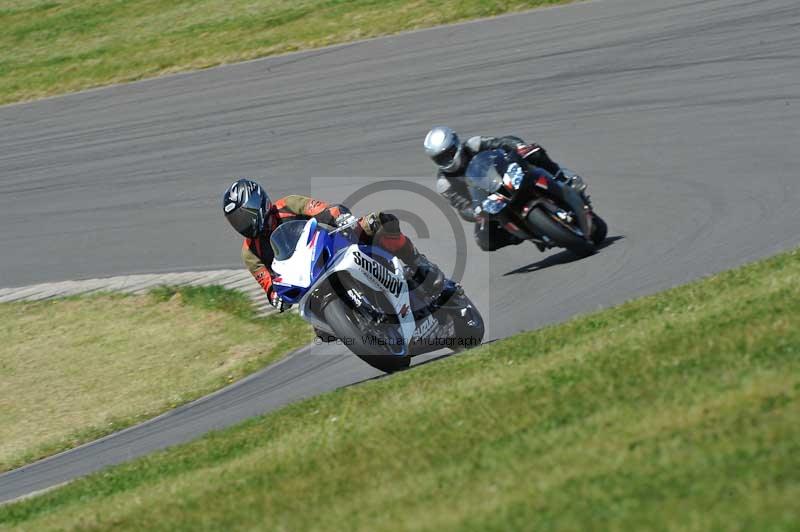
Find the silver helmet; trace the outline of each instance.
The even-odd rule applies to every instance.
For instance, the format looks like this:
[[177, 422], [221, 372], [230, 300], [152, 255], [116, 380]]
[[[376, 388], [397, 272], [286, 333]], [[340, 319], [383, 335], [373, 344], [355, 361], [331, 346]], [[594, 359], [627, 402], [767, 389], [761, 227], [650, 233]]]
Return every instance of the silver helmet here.
[[424, 141], [424, 147], [427, 154], [440, 168], [443, 172], [451, 172], [458, 171], [463, 165], [464, 160], [463, 153], [463, 147], [455, 131], [448, 127], [444, 126], [435, 126], [427, 134]]

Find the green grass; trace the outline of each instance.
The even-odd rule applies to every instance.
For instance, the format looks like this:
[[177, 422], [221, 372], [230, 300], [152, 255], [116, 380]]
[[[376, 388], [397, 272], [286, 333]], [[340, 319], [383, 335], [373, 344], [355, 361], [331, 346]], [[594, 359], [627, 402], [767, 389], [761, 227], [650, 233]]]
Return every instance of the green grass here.
[[320, 396], [175, 448], [103, 471], [41, 496], [0, 508], [0, 527], [34, 530], [224, 530], [241, 529], [306, 530], [644, 530], [797, 530], [800, 526], [800, 286], [800, 252], [796, 251], [557, 326], [517, 336], [438, 363]]
[[274, 54], [317, 47], [440, 24], [493, 15], [559, 2], [564, 0], [61, 0], [0, 0], [0, 103], [28, 100], [81, 89], [151, 77], [172, 72], [192, 70]]
[[144, 297], [106, 294], [41, 301], [0, 304], [0, 423], [0, 472], [91, 440], [143, 420], [204, 395], [262, 367], [312, 339], [310, 329], [296, 314], [257, 319], [247, 295], [218, 287], [161, 287]]

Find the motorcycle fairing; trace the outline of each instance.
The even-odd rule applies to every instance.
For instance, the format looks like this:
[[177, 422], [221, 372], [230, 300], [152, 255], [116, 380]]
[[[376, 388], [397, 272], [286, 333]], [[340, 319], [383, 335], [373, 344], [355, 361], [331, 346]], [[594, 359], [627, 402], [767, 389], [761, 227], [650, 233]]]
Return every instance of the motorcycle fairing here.
[[[390, 255], [380, 248], [360, 245], [336, 232], [331, 232], [319, 226], [315, 219], [309, 219], [297, 239], [294, 251], [288, 259], [272, 261], [272, 269], [277, 274], [273, 286], [277, 293], [289, 302], [298, 304], [301, 316], [319, 329], [332, 333], [320, 315], [315, 312], [309, 304], [314, 290], [334, 275], [342, 271], [359, 283], [384, 295], [395, 312], [406, 347], [400, 355], [405, 355], [417, 328], [412, 297], [404, 274], [403, 263], [399, 258]], [[285, 224], [304, 222], [292, 221]], [[280, 225], [276, 232], [282, 229]]]

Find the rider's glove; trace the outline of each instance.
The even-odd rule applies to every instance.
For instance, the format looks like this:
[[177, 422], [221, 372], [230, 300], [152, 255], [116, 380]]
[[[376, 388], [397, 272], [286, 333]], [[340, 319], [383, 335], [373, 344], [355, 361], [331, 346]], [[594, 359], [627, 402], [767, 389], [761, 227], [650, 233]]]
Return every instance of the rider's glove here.
[[335, 219], [335, 223], [337, 227], [343, 227], [348, 226], [355, 225], [357, 219], [352, 213], [346, 212], [341, 214]]
[[284, 300], [279, 296], [277, 292], [273, 291], [272, 292], [269, 298], [270, 304], [280, 313], [281, 313], [291, 308], [292, 305]]
[[447, 179], [443, 177], [439, 177], [436, 184], [437, 192], [449, 201], [452, 206], [457, 210], [462, 218], [471, 222], [475, 221], [473, 211], [472, 200], [468, 197], [463, 196], [457, 193], [455, 189]]

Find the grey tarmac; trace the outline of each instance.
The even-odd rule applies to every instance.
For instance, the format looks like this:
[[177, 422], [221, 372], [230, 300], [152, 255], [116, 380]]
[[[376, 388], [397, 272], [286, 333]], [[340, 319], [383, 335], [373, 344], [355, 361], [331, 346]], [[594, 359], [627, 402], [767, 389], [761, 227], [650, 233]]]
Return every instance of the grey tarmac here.
[[[784, 250], [800, 243], [800, 149], [800, 4], [794, 0], [633, 1], [600, 0], [261, 60], [0, 108], [0, 280], [0, 288], [134, 274], [239, 268], [239, 242], [224, 222], [219, 209], [220, 193], [235, 176], [257, 176], [275, 197], [300, 192], [339, 201], [365, 183], [406, 176], [433, 189], [432, 169], [420, 146], [426, 130], [435, 123], [446, 123], [464, 134], [514, 134], [543, 143], [554, 158], [586, 176], [598, 211], [610, 223], [610, 243], [596, 255], [578, 261], [558, 250], [545, 255], [526, 244], [483, 255], [472, 242], [467, 223], [467, 270], [463, 282], [487, 318], [489, 339], [500, 338], [648, 294]], [[376, 377], [376, 372], [337, 348], [310, 347], [272, 367], [201, 400], [126, 431], [0, 476], [0, 501], [11, 499], [189, 439], [309, 396]], [[365, 199], [355, 210], [392, 207], [414, 211], [436, 230], [445, 220], [427, 202], [397, 192], [391, 205], [386, 197]], [[420, 236], [416, 240], [432, 259], [450, 268], [456, 251], [447, 240]]]

